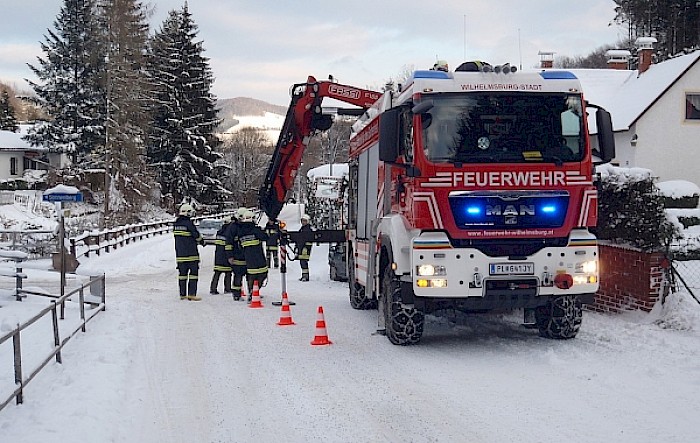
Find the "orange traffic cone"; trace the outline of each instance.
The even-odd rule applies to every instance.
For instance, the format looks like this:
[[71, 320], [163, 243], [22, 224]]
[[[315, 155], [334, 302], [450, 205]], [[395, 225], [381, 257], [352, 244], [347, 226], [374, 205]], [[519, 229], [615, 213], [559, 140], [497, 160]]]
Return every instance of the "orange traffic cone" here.
[[257, 280], [254, 281], [254, 282], [252, 294], [252, 300], [249, 306], [251, 308], [262, 308], [263, 304], [261, 303], [258, 284]]
[[291, 314], [290, 307], [286, 291], [284, 292], [282, 294], [282, 299], [281, 316], [277, 324], [281, 326], [290, 325], [295, 325], [292, 319]]
[[242, 283], [241, 286], [241, 300], [246, 301], [247, 297], [247, 295], [245, 289], [245, 283]]
[[312, 345], [328, 345], [333, 343], [329, 339], [327, 334], [323, 311], [322, 306], [318, 306], [318, 311], [316, 325], [316, 334], [314, 338], [311, 342]]

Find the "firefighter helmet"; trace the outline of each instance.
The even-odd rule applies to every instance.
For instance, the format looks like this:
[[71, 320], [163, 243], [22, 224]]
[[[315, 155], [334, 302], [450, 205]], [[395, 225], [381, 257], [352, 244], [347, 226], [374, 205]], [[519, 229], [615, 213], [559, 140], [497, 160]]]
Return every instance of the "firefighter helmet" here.
[[195, 211], [192, 205], [187, 203], [185, 203], [180, 206], [179, 213], [180, 214], [178, 215], [191, 217], [195, 215]]
[[255, 214], [253, 211], [246, 209], [245, 211], [240, 218], [241, 222], [253, 222], [254, 218], [255, 218]]
[[307, 214], [303, 214], [301, 217], [301, 221], [305, 221], [310, 223], [310, 219], [311, 220], [309, 215]]
[[437, 60], [435, 64], [433, 66], [431, 70], [443, 71], [444, 72], [449, 72], [449, 69], [447, 61], [443, 60]]
[[224, 224], [228, 224], [231, 223], [232, 219], [232, 217], [230, 216], [224, 216], [222, 220]]
[[236, 211], [236, 213], [235, 214], [237, 219], [240, 220], [242, 219], [243, 215], [248, 209], [245, 207], [239, 207]]

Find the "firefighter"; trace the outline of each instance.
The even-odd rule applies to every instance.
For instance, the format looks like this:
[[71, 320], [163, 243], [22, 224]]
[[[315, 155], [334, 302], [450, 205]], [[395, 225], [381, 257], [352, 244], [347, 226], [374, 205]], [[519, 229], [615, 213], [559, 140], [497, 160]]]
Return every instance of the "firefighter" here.
[[204, 240], [191, 219], [195, 214], [194, 208], [189, 203], [185, 203], [180, 206], [179, 215], [174, 223], [173, 230], [175, 242], [176, 260], [178, 272], [178, 281], [180, 300], [200, 301], [201, 297], [197, 296], [198, 276], [200, 259], [197, 244], [204, 245]]
[[224, 289], [224, 293], [232, 293], [231, 281], [232, 279], [232, 266], [227, 259], [232, 258], [233, 246], [228, 240], [226, 234], [232, 220], [230, 216], [223, 217], [223, 223], [221, 227], [217, 232], [214, 243], [215, 244], [214, 273], [210, 285], [210, 294], [214, 295], [219, 294], [218, 289], [218, 282], [222, 273], [224, 276], [223, 281]]
[[277, 221], [273, 219], [267, 221], [265, 228], [265, 232], [269, 238], [266, 242], [266, 247], [268, 268], [272, 268], [274, 263], [274, 268], [279, 268], [279, 244], [280, 234], [279, 225]]
[[246, 265], [244, 253], [238, 238], [238, 234], [240, 227], [240, 220], [243, 214], [248, 209], [244, 207], [239, 207], [234, 215], [234, 219], [228, 228], [225, 235], [227, 240], [232, 246], [231, 254], [228, 260], [232, 267], [233, 276], [232, 287], [233, 298], [237, 301], [241, 299], [241, 294], [244, 276], [246, 275]]
[[[300, 262], [302, 273], [300, 281], [309, 281], [309, 262], [312, 246], [312, 242], [308, 241], [300, 245], [300, 249], [298, 249], [298, 258]], [[312, 232], [313, 230], [310, 224], [310, 216], [307, 214], [303, 214], [301, 218], [301, 227], [299, 232]]]
[[443, 60], [437, 60], [436, 62], [430, 70], [434, 70], [438, 71], [449, 72], [449, 67], [447, 61]]
[[246, 210], [241, 217], [240, 224], [237, 235], [238, 240], [242, 248], [245, 259], [247, 285], [249, 293], [248, 298], [248, 302], [252, 301], [253, 282], [258, 281], [258, 287], [264, 286], [267, 279], [268, 268], [263, 243], [268, 240], [267, 234], [258, 226], [254, 223], [255, 213], [250, 210]]

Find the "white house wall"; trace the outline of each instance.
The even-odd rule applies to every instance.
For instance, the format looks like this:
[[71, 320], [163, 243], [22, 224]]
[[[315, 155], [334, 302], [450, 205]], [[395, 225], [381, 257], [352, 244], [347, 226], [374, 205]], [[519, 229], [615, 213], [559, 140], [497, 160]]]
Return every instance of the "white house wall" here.
[[[616, 155], [613, 163], [618, 166], [625, 167], [632, 167], [634, 163], [634, 152], [631, 145], [633, 136], [635, 132], [635, 125], [633, 125], [630, 131], [616, 132], [615, 135]], [[594, 136], [592, 138], [592, 145], [597, 148], [597, 140], [593, 143]]]
[[[22, 177], [24, 168], [23, 157], [23, 152], [0, 152], [0, 180], [4, 180], [18, 178]], [[11, 158], [15, 157], [17, 162], [16, 165], [16, 175], [10, 175], [11, 169]]]
[[647, 168], [653, 171], [660, 181], [677, 180], [687, 180], [700, 185], [700, 120], [685, 120], [685, 94], [689, 92], [700, 93], [700, 65], [697, 64], [666, 92], [636, 123], [628, 135], [630, 139], [635, 131], [637, 136], [636, 147], [630, 146], [629, 139], [624, 146], [628, 146], [629, 158], [622, 158], [625, 154], [621, 151], [620, 166], [633, 166]]

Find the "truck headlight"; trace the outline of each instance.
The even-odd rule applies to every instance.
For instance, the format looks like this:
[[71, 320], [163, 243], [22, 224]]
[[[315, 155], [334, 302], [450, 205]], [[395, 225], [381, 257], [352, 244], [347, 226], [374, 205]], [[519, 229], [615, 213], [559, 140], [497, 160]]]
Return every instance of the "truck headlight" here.
[[573, 277], [574, 284], [586, 284], [597, 283], [598, 279], [598, 263], [596, 260], [592, 260], [576, 264], [575, 273]]
[[446, 275], [446, 268], [443, 266], [436, 266], [429, 264], [425, 264], [417, 266], [416, 271], [417, 276], [442, 276]]
[[598, 271], [597, 266], [598, 262], [594, 260], [590, 261], [588, 261], [576, 264], [576, 273], [592, 274], [596, 274]]

